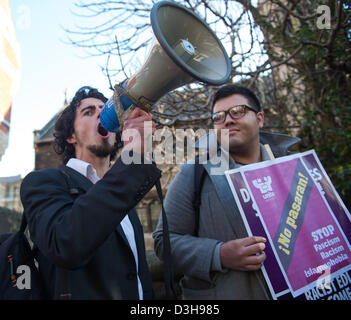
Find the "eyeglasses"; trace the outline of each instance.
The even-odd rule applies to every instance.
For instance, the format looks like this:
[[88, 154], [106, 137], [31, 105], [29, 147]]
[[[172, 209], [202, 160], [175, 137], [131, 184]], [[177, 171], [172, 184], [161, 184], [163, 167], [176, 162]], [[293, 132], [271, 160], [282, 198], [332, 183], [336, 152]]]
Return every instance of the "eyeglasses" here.
[[246, 105], [236, 105], [227, 110], [217, 112], [212, 114], [211, 119], [212, 117], [212, 121], [216, 124], [220, 124], [225, 122], [226, 117], [228, 113], [232, 119], [239, 119], [243, 117], [247, 114], [248, 110], [250, 110], [256, 113], [258, 113], [258, 111]]

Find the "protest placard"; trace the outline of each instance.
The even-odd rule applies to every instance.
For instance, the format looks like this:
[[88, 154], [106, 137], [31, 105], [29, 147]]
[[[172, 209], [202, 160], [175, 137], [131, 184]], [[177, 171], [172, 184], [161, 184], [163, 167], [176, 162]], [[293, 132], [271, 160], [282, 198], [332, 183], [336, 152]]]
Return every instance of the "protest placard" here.
[[267, 257], [262, 270], [273, 298], [282, 299], [287, 297], [309, 299], [351, 299], [351, 216], [329, 179], [315, 152], [311, 150], [306, 152], [241, 167], [242, 168], [227, 171], [226, 175], [249, 235], [263, 236], [268, 239], [267, 246], [265, 250]]

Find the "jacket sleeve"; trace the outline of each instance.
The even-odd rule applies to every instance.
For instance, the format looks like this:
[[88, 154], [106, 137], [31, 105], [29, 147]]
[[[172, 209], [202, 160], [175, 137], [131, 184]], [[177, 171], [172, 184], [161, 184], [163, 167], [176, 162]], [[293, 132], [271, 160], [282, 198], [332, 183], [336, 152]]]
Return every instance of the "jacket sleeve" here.
[[33, 172], [26, 176], [22, 183], [20, 193], [32, 240], [43, 254], [53, 263], [62, 268], [73, 269], [79, 268], [87, 262], [94, 252], [110, 235], [129, 211], [133, 208], [152, 187], [161, 175], [161, 171], [153, 164], [134, 164], [124, 165], [120, 157], [103, 178], [94, 185], [84, 194], [73, 200], [68, 191], [67, 185], [62, 173], [55, 169], [46, 169]]
[[[184, 164], [179, 172], [176, 176], [169, 187], [164, 202], [164, 206], [167, 217], [170, 236], [172, 259], [175, 272], [211, 282], [212, 281], [211, 272], [212, 261], [215, 256], [217, 245], [221, 242], [218, 240], [194, 236], [195, 220], [195, 211], [193, 207], [194, 187], [194, 172], [193, 165], [189, 164]], [[158, 224], [153, 234], [155, 251], [157, 256], [162, 260], [163, 250], [163, 241], [162, 214], [160, 216]]]

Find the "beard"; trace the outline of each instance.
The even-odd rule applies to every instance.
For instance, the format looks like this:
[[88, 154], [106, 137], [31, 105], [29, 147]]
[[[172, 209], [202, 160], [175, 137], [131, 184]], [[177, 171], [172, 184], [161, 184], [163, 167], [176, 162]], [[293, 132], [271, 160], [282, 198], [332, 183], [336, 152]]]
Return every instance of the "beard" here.
[[100, 145], [91, 145], [87, 147], [88, 150], [97, 157], [100, 158], [105, 158], [109, 156], [115, 152], [117, 148], [116, 144], [112, 145], [107, 141], [102, 141], [104, 142]]

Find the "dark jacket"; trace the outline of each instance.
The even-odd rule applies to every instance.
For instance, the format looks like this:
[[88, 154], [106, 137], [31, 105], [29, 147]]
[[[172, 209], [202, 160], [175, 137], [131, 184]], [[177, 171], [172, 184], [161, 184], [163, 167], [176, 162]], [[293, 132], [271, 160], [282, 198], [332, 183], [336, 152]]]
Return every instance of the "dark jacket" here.
[[94, 185], [85, 177], [69, 167], [64, 167], [71, 182], [78, 187], [70, 193], [70, 189], [67, 183], [67, 177], [58, 169], [46, 169], [33, 172], [26, 176], [21, 185], [21, 197], [32, 240], [39, 250], [38, 259], [40, 270], [49, 299], [69, 298], [74, 299], [138, 299], [138, 288], [136, 274], [136, 267], [134, 257], [120, 223], [127, 213], [134, 228], [136, 244], [138, 251], [139, 275], [143, 288], [144, 300], [153, 298], [152, 282], [146, 260], [142, 226], [135, 211], [134, 207], [152, 187], [161, 175], [161, 171], [153, 164], [135, 164], [125, 165], [119, 158], [101, 180]]

